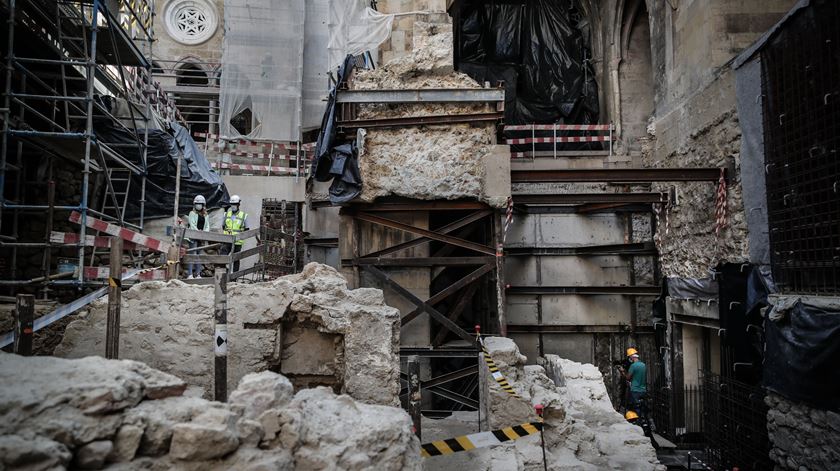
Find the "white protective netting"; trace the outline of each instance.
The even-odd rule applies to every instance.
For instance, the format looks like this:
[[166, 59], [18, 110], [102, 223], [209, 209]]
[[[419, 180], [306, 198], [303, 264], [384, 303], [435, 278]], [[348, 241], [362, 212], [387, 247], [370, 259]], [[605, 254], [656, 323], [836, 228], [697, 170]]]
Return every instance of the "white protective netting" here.
[[304, 68], [303, 89], [303, 131], [316, 129], [320, 126], [326, 104], [325, 101], [330, 89], [330, 85], [327, 73], [329, 69], [328, 59], [329, 25], [330, 0], [306, 0], [306, 12], [304, 40], [304, 57], [303, 64]]
[[[290, 141], [299, 141], [301, 131], [305, 9], [304, 0], [224, 0], [225, 37], [223, 46], [219, 120], [220, 134], [228, 138], [239, 138]], [[250, 133], [241, 133], [230, 122], [243, 112], [247, 116], [246, 110], [250, 110], [251, 129]]]
[[368, 7], [369, 1], [365, 0], [330, 0], [329, 31], [329, 70], [336, 70], [342, 63], [347, 54], [357, 55], [367, 51], [376, 52], [379, 45], [390, 36], [394, 15], [380, 13]]

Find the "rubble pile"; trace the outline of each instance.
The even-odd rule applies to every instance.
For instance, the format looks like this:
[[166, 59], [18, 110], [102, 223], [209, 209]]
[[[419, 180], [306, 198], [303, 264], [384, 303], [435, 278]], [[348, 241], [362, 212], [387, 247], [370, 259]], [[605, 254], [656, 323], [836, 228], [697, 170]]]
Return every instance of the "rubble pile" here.
[[[485, 364], [481, 368], [483, 393], [486, 400], [481, 415], [483, 421], [482, 430], [496, 429], [538, 420], [533, 405], [542, 404], [544, 408], [546, 459], [550, 470], [665, 470], [658, 461], [654, 449], [639, 427], [629, 424], [612, 406], [601, 374], [595, 366], [562, 359], [552, 354], [541, 360], [543, 365], [525, 365], [526, 358], [520, 354], [517, 345], [509, 338], [485, 338], [485, 346], [495, 362], [520, 397], [514, 397], [503, 391], [490, 376]], [[444, 457], [429, 458], [424, 463], [425, 469], [446, 470], [480, 469], [489, 471], [518, 470], [543, 470], [541, 445], [538, 437], [527, 437], [492, 448], [481, 448]], [[426, 431], [440, 435], [442, 427], [425, 427], [423, 441], [442, 438], [426, 436]], [[447, 419], [453, 423], [458, 421], [458, 417]]]
[[[372, 201], [379, 196], [396, 195], [419, 199], [443, 199], [476, 198], [495, 206], [504, 206], [507, 197], [494, 196], [486, 190], [485, 160], [495, 146], [495, 132], [493, 123], [477, 124], [445, 124], [376, 129], [368, 129], [358, 158], [364, 187], [359, 200]], [[482, 88], [479, 84], [465, 74], [454, 72], [452, 48], [453, 42], [452, 25], [415, 21], [412, 52], [388, 62], [373, 70], [361, 70], [356, 73], [350, 87], [355, 89]], [[464, 114], [492, 111], [487, 104], [425, 103], [393, 105], [365, 105], [360, 107], [358, 119]]]
[[84, 469], [139, 470], [222, 470], [361, 469], [420, 470], [419, 442], [411, 431], [411, 419], [399, 408], [361, 403], [345, 395], [336, 395], [327, 388], [305, 389], [293, 395], [290, 381], [272, 371], [246, 375], [226, 405], [183, 394], [188, 385], [179, 379], [135, 361], [102, 359], [97, 357], [69, 360], [47, 357], [24, 357], [0, 352], [0, 469], [13, 470]]
[[[373, 404], [398, 405], [399, 379], [399, 310], [385, 305], [382, 290], [367, 288], [348, 290], [346, 281], [334, 268], [311, 262], [298, 274], [286, 276], [270, 282], [249, 284], [231, 283], [228, 288], [228, 389], [232, 391], [246, 373], [275, 370], [287, 375], [298, 388], [326, 385], [357, 400]], [[212, 285], [200, 286], [175, 280], [167, 282], [147, 282], [136, 285], [122, 294], [120, 349], [121, 358], [137, 360], [183, 379], [188, 385], [198, 387], [205, 397], [211, 397], [214, 381], [214, 289]], [[68, 325], [63, 341], [56, 349], [56, 356], [74, 358], [104, 354], [105, 327], [107, 315], [107, 303], [104, 299], [92, 304], [89, 311]]]

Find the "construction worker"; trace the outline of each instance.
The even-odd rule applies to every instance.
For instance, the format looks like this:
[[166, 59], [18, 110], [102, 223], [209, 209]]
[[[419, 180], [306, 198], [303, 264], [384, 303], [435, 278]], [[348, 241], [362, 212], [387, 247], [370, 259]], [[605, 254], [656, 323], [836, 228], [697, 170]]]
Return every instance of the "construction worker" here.
[[647, 390], [646, 385], [646, 367], [645, 363], [641, 361], [637, 350], [630, 347], [627, 351], [627, 355], [631, 363], [628, 369], [622, 371], [630, 384], [630, 409], [634, 410], [636, 413], [644, 418], [646, 416], [643, 405]]
[[[203, 195], [197, 195], [194, 199], [194, 206], [188, 216], [188, 226], [190, 230], [205, 231], [210, 232], [210, 223], [206, 207], [206, 201]], [[201, 268], [199, 264], [191, 263], [187, 266], [188, 279], [201, 278]], [[189, 244], [190, 249], [196, 249], [200, 242], [196, 240], [185, 239]], [[196, 252], [191, 250], [191, 253], [196, 254]]]
[[[248, 230], [247, 219], [248, 214], [240, 210], [241, 198], [237, 195], [233, 195], [230, 199], [230, 206], [225, 215], [223, 228], [225, 234], [235, 235]], [[241, 251], [244, 241], [238, 239], [231, 248], [229, 245], [223, 245], [222, 250], [223, 254], [237, 253]], [[239, 271], [240, 262], [236, 261], [233, 265], [233, 272]]]

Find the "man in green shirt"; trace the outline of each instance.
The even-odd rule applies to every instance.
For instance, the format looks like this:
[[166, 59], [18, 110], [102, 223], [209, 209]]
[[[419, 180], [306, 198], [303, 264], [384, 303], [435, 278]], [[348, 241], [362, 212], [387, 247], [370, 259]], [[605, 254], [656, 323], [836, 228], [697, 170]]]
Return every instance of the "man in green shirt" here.
[[644, 416], [642, 409], [642, 400], [646, 393], [646, 367], [645, 363], [641, 361], [637, 352], [630, 356], [631, 365], [625, 374], [627, 379], [630, 383], [630, 391], [632, 407], [639, 415]]

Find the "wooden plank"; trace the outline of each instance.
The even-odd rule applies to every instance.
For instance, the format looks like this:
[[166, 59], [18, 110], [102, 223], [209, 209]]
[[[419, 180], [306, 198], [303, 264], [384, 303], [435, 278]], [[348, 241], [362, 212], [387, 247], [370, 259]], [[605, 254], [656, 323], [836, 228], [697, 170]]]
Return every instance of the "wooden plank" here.
[[[120, 318], [121, 296], [121, 280], [119, 276], [109, 276], [108, 283], [108, 306], [106, 324], [106, 348], [105, 357], [108, 359], [119, 359], [119, 340]], [[118, 237], [113, 237], [110, 243], [111, 246], [109, 274], [121, 274], [123, 269], [122, 258], [123, 240]]]
[[245, 240], [259, 235], [261, 230], [260, 228], [256, 228], [245, 231], [239, 233], [234, 236], [236, 241]]
[[[79, 241], [79, 234], [54, 231], [51, 231], [49, 241], [54, 244], [73, 245], [78, 245]], [[84, 245], [87, 247], [109, 248], [111, 243], [111, 237], [86, 235]], [[123, 250], [134, 250], [138, 247], [133, 242], [127, 241], [123, 241]]]
[[14, 313], [14, 341], [13, 352], [19, 355], [26, 356], [32, 355], [33, 337], [33, 328], [35, 299], [33, 295], [27, 294], [18, 294], [16, 300], [16, 305]]
[[187, 229], [183, 229], [183, 237], [192, 240], [210, 241], [214, 242], [231, 243], [235, 241], [234, 237], [231, 235], [214, 232], [202, 231]]
[[264, 245], [258, 245], [258, 246], [236, 253], [235, 253], [230, 256], [231, 260], [235, 262], [254, 255], [260, 254], [264, 250]]

